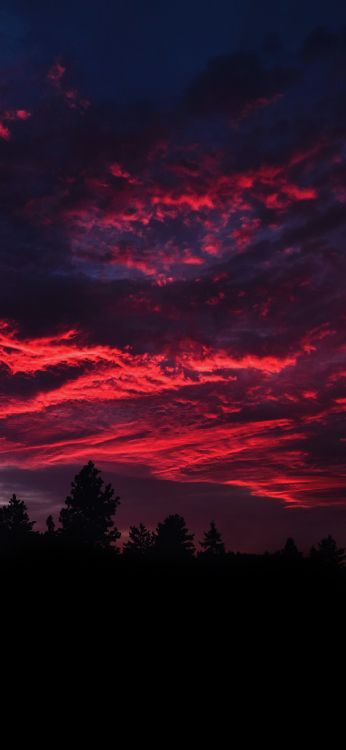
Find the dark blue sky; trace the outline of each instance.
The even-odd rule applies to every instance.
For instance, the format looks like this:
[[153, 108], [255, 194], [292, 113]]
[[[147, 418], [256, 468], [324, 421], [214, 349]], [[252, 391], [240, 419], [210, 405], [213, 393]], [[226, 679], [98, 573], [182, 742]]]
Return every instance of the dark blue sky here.
[[11, 1], [2, 3], [0, 61], [11, 69], [15, 65], [47, 65], [55, 55], [69, 59], [83, 78], [90, 96], [97, 100], [165, 99], [179, 94], [189, 81], [212, 57], [238, 50], [256, 50], [267, 42], [274, 52], [275, 36], [278, 46], [276, 55], [285, 57], [294, 54], [306, 35], [316, 26], [325, 25], [335, 31], [346, 22], [346, 10], [342, 3], [332, 0], [328, 2], [300, 1], [283, 2], [264, 0], [195, 0], [168, 2], [122, 2], [73, 0], [69, 2]]

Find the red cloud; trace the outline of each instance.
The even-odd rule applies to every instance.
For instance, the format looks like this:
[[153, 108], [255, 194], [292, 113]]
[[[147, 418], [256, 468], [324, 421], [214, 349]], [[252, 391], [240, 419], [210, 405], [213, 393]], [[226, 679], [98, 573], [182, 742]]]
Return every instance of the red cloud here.
[[[165, 274], [181, 275], [187, 265], [209, 265], [217, 255], [226, 258], [236, 250], [245, 250], [257, 237], [263, 228], [267, 231], [278, 231], [277, 223], [264, 227], [260, 212], [269, 208], [281, 217], [296, 203], [316, 200], [318, 193], [315, 187], [297, 184], [290, 171], [304, 161], [304, 154], [291, 158], [281, 165], [264, 163], [255, 169], [242, 172], [232, 171], [225, 173], [222, 166], [223, 154], [211, 159], [202, 155], [199, 169], [178, 170], [175, 186], [169, 187], [152, 178], [153, 161], [142, 170], [140, 178], [130, 169], [119, 162], [112, 162], [101, 175], [86, 175], [84, 179], [87, 192], [83, 200], [69, 200], [69, 206], [63, 209], [61, 219], [69, 233], [76, 257], [90, 257], [90, 246], [97, 262], [122, 265], [126, 268], [139, 270], [146, 275]], [[164, 228], [174, 221], [177, 227], [193, 228], [198, 239], [195, 247], [181, 247], [179, 234], [168, 241], [153, 245], [151, 253], [143, 249], [146, 237], [160, 225]], [[118, 251], [117, 247], [125, 248], [122, 243], [118, 244], [119, 237], [126, 237], [126, 250]], [[109, 176], [121, 179], [121, 184], [114, 184]], [[167, 171], [172, 172], [172, 164], [168, 163]], [[161, 179], [164, 183], [164, 171], [161, 167]]]
[[[129, 349], [89, 344], [74, 330], [42, 338], [22, 338], [4, 322], [0, 337], [0, 361], [12, 375], [35, 378], [39, 373], [58, 371], [65, 373], [65, 382], [58, 386], [54, 384], [30, 397], [6, 396], [0, 404], [0, 417], [12, 436], [4, 438], [0, 444], [1, 464], [36, 467], [52, 463], [81, 461], [90, 453], [99, 461], [130, 465], [135, 461], [146, 466], [155, 477], [184, 481], [211, 481], [248, 487], [252, 493], [275, 498], [299, 505], [309, 505], [314, 495], [322, 494], [329, 486], [339, 491], [345, 479], [345, 469], [337, 463], [331, 474], [309, 464], [305, 443], [308, 431], [315, 424], [321, 425], [343, 408], [345, 399], [331, 399], [328, 409], [316, 410], [317, 392], [309, 387], [295, 388], [297, 370], [310, 355], [302, 351], [292, 356], [232, 355], [224, 350], [202, 346], [190, 340], [181, 341], [180, 347], [174, 351], [163, 350], [160, 354], [136, 354]], [[281, 404], [291, 396], [282, 390], [289, 382], [298, 396], [292, 395], [293, 404], [302, 396], [308, 410], [305, 416], [261, 419], [242, 416], [244, 406], [258, 409], [263, 402]], [[85, 426], [87, 434], [70, 434], [76, 420]], [[323, 329], [317, 329], [308, 336], [323, 344]], [[305, 368], [303, 383], [309, 384], [309, 367]]]
[[68, 108], [77, 110], [82, 113], [90, 106], [90, 101], [80, 95], [76, 89], [64, 84], [65, 76], [66, 78], [67, 68], [61, 61], [56, 61], [49, 70], [47, 74], [47, 80], [55, 89], [65, 102]]
[[4, 140], [10, 140], [11, 136], [11, 132], [9, 128], [6, 123], [17, 121], [25, 121], [31, 117], [31, 113], [24, 109], [20, 109], [16, 110], [8, 110], [4, 112], [0, 115], [0, 137]]
[[48, 72], [47, 77], [48, 80], [55, 83], [59, 83], [66, 72], [66, 68], [61, 62], [57, 61], [52, 65], [52, 66]]
[[4, 124], [0, 122], [0, 138], [2, 138], [4, 140], [9, 140], [11, 136], [10, 130]]

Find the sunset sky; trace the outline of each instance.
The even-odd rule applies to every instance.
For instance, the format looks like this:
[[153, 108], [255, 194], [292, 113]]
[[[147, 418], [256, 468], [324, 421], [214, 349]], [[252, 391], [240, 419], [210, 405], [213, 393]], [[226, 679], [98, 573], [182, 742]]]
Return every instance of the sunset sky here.
[[340, 2], [230, 0], [158, 2], [4, 0], [0, 12], [1, 95], [0, 100], [0, 420], [0, 502], [6, 502], [13, 491], [25, 500], [39, 523], [61, 506], [74, 473], [91, 458], [122, 497], [117, 522], [121, 530], [141, 520], [152, 527], [169, 512], [181, 512], [198, 537], [212, 517], [234, 549], [272, 549], [292, 534], [303, 547], [329, 532], [346, 544], [346, 149], [346, 11]]

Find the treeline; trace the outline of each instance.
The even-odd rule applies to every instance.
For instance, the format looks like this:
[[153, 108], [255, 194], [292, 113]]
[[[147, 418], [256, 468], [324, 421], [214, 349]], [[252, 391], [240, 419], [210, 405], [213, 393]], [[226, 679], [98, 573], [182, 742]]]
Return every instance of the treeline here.
[[0, 507], [0, 554], [5, 557], [27, 552], [47, 555], [52, 552], [59, 554], [73, 551], [78, 554], [94, 551], [108, 559], [117, 557], [129, 561], [147, 561], [151, 563], [158, 561], [189, 563], [194, 561], [224, 567], [241, 562], [249, 564], [262, 558], [263, 563], [297, 570], [307, 565], [320, 568], [345, 572], [345, 550], [338, 547], [332, 536], [327, 536], [312, 548], [308, 556], [304, 557], [297, 547], [293, 539], [289, 538], [283, 548], [275, 553], [262, 555], [240, 554], [227, 551], [220, 532], [212, 520], [202, 539], [196, 542], [194, 534], [189, 531], [183, 517], [177, 514], [169, 515], [152, 531], [142, 523], [130, 527], [128, 537], [120, 551], [118, 544], [121, 535], [114, 522], [120, 500], [110, 484], [105, 484], [98, 470], [90, 460], [73, 479], [71, 489], [59, 514], [59, 523], [57, 527], [51, 514], [47, 517], [45, 532], [34, 531], [35, 522], [30, 519], [25, 503], [13, 495], [8, 503]]

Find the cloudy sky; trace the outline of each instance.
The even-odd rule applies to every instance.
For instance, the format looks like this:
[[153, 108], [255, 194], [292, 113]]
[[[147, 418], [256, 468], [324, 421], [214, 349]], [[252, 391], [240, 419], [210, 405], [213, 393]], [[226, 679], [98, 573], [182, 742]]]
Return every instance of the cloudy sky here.
[[346, 11], [339, 2], [220, 1], [140, 2], [7, 0], [0, 10], [0, 498], [3, 503], [13, 491], [25, 499], [38, 521], [58, 509], [68, 490], [71, 477], [91, 457], [122, 496], [119, 527], [142, 520], [152, 526], [169, 512], [180, 511], [198, 534], [213, 517], [234, 549], [261, 549], [279, 546], [289, 533], [306, 546], [328, 531], [346, 543], [346, 267], [345, 244], [346, 206]]

